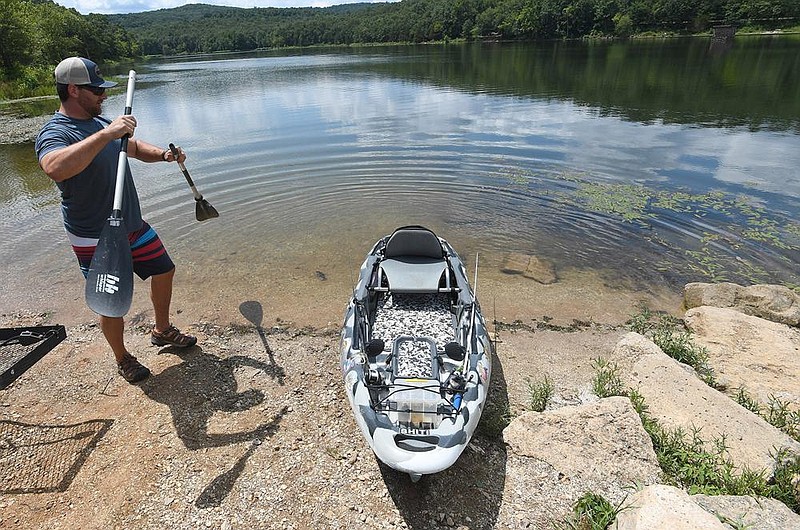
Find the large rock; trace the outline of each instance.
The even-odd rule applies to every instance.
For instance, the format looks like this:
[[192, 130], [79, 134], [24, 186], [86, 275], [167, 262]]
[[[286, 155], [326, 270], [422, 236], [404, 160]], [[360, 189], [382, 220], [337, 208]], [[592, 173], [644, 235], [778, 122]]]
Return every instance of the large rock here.
[[545, 285], [557, 282], [557, 277], [554, 265], [550, 262], [535, 256], [519, 253], [511, 253], [506, 256], [504, 264], [500, 271], [509, 274], [520, 274], [527, 278], [534, 280]]
[[624, 502], [622, 511], [617, 515], [616, 522], [612, 527], [618, 530], [658, 530], [662, 529], [677, 530], [731, 530], [728, 526], [694, 502], [686, 492], [672, 486], [664, 485], [652, 485], [634, 493]]
[[574, 502], [588, 491], [602, 495], [612, 503], [619, 504], [625, 497], [631, 484], [656, 484], [662, 475], [650, 440], [628, 398], [614, 397], [583, 405], [566, 407], [542, 413], [527, 412], [515, 418], [502, 433], [507, 447], [506, 483], [500, 519], [514, 520], [519, 524], [545, 528], [568, 515]]
[[776, 499], [759, 497], [721, 495], [717, 496], [701, 495], [692, 495], [691, 500], [720, 519], [739, 523], [741, 527], [762, 530], [777, 530], [800, 529], [800, 516], [792, 511], [784, 504]]
[[688, 283], [684, 289], [684, 302], [687, 309], [703, 306], [710, 306], [722, 308], [733, 308], [744, 313], [791, 326], [800, 326], [800, 295], [785, 286], [760, 284], [745, 287], [732, 283]]
[[663, 426], [669, 428], [681, 428], [688, 433], [699, 427], [701, 439], [709, 442], [724, 435], [730, 457], [739, 470], [746, 466], [753, 470], [766, 469], [770, 475], [775, 465], [771, 453], [776, 448], [785, 447], [795, 452], [800, 452], [800, 444], [761, 418], [739, 405], [727, 396], [707, 385], [685, 366], [666, 355], [651, 341], [636, 333], [629, 333], [623, 337], [614, 350], [614, 358], [625, 368], [619, 371], [625, 385], [639, 390], [649, 408], [649, 413]]
[[800, 409], [800, 365], [798, 361], [800, 350], [800, 330], [796, 328], [741, 313], [735, 310], [704, 306], [689, 310], [685, 316], [685, 322], [693, 334], [693, 340], [708, 350], [710, 364], [733, 392], [742, 387], [762, 404], [767, 404], [771, 395], [790, 403], [795, 410]]

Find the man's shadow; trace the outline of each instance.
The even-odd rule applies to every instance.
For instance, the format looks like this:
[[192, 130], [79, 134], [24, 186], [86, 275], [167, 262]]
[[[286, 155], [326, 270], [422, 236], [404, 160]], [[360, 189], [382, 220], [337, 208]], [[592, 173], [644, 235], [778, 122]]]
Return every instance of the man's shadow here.
[[251, 445], [230, 470], [217, 477], [205, 489], [194, 503], [199, 507], [209, 507], [218, 506], [230, 492], [236, 480], [242, 472], [246, 462], [261, 442], [278, 431], [280, 421], [288, 410], [285, 406], [265, 422], [253, 428], [229, 432], [209, 433], [209, 422], [215, 414], [247, 411], [263, 403], [265, 399], [264, 392], [254, 387], [240, 392], [235, 374], [242, 367], [253, 368], [273, 378], [277, 377], [282, 384], [283, 370], [273, 362], [267, 363], [242, 355], [223, 358], [204, 352], [198, 345], [185, 350], [169, 347], [160, 351], [178, 355], [183, 361], [167, 368], [160, 373], [152, 376], [140, 386], [145, 394], [152, 399], [167, 406], [170, 410], [178, 437], [188, 450], [218, 447], [245, 442]]

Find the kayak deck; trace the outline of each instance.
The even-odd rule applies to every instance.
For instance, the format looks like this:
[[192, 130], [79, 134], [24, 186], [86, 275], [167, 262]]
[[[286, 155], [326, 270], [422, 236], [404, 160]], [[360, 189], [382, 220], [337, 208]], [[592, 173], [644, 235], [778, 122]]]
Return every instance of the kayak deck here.
[[[445, 345], [455, 339], [454, 317], [450, 310], [450, 297], [445, 293], [407, 294], [392, 293], [382, 297], [378, 302], [371, 337], [380, 339], [389, 346], [378, 362], [385, 361], [387, 356], [396, 350], [397, 376], [416, 378], [434, 378], [431, 365], [432, 353], [443, 352]], [[431, 352], [429, 342], [423, 339], [430, 339], [435, 350]]]

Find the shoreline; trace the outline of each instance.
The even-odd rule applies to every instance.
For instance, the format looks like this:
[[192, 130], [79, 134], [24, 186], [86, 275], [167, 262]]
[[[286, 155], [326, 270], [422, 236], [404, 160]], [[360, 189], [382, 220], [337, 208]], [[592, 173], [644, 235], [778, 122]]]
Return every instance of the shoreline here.
[[51, 118], [51, 114], [41, 116], [21, 118], [11, 115], [0, 113], [0, 145], [7, 145], [33, 143], [41, 127]]

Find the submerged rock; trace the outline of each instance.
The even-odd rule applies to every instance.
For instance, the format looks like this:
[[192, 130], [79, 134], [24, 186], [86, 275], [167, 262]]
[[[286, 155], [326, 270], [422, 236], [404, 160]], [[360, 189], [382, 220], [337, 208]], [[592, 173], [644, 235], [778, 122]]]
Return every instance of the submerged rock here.
[[507, 256], [501, 271], [507, 274], [517, 274], [536, 281], [545, 285], [554, 283], [558, 280], [554, 265], [549, 261], [540, 258], [536, 256], [519, 253], [510, 253]]

